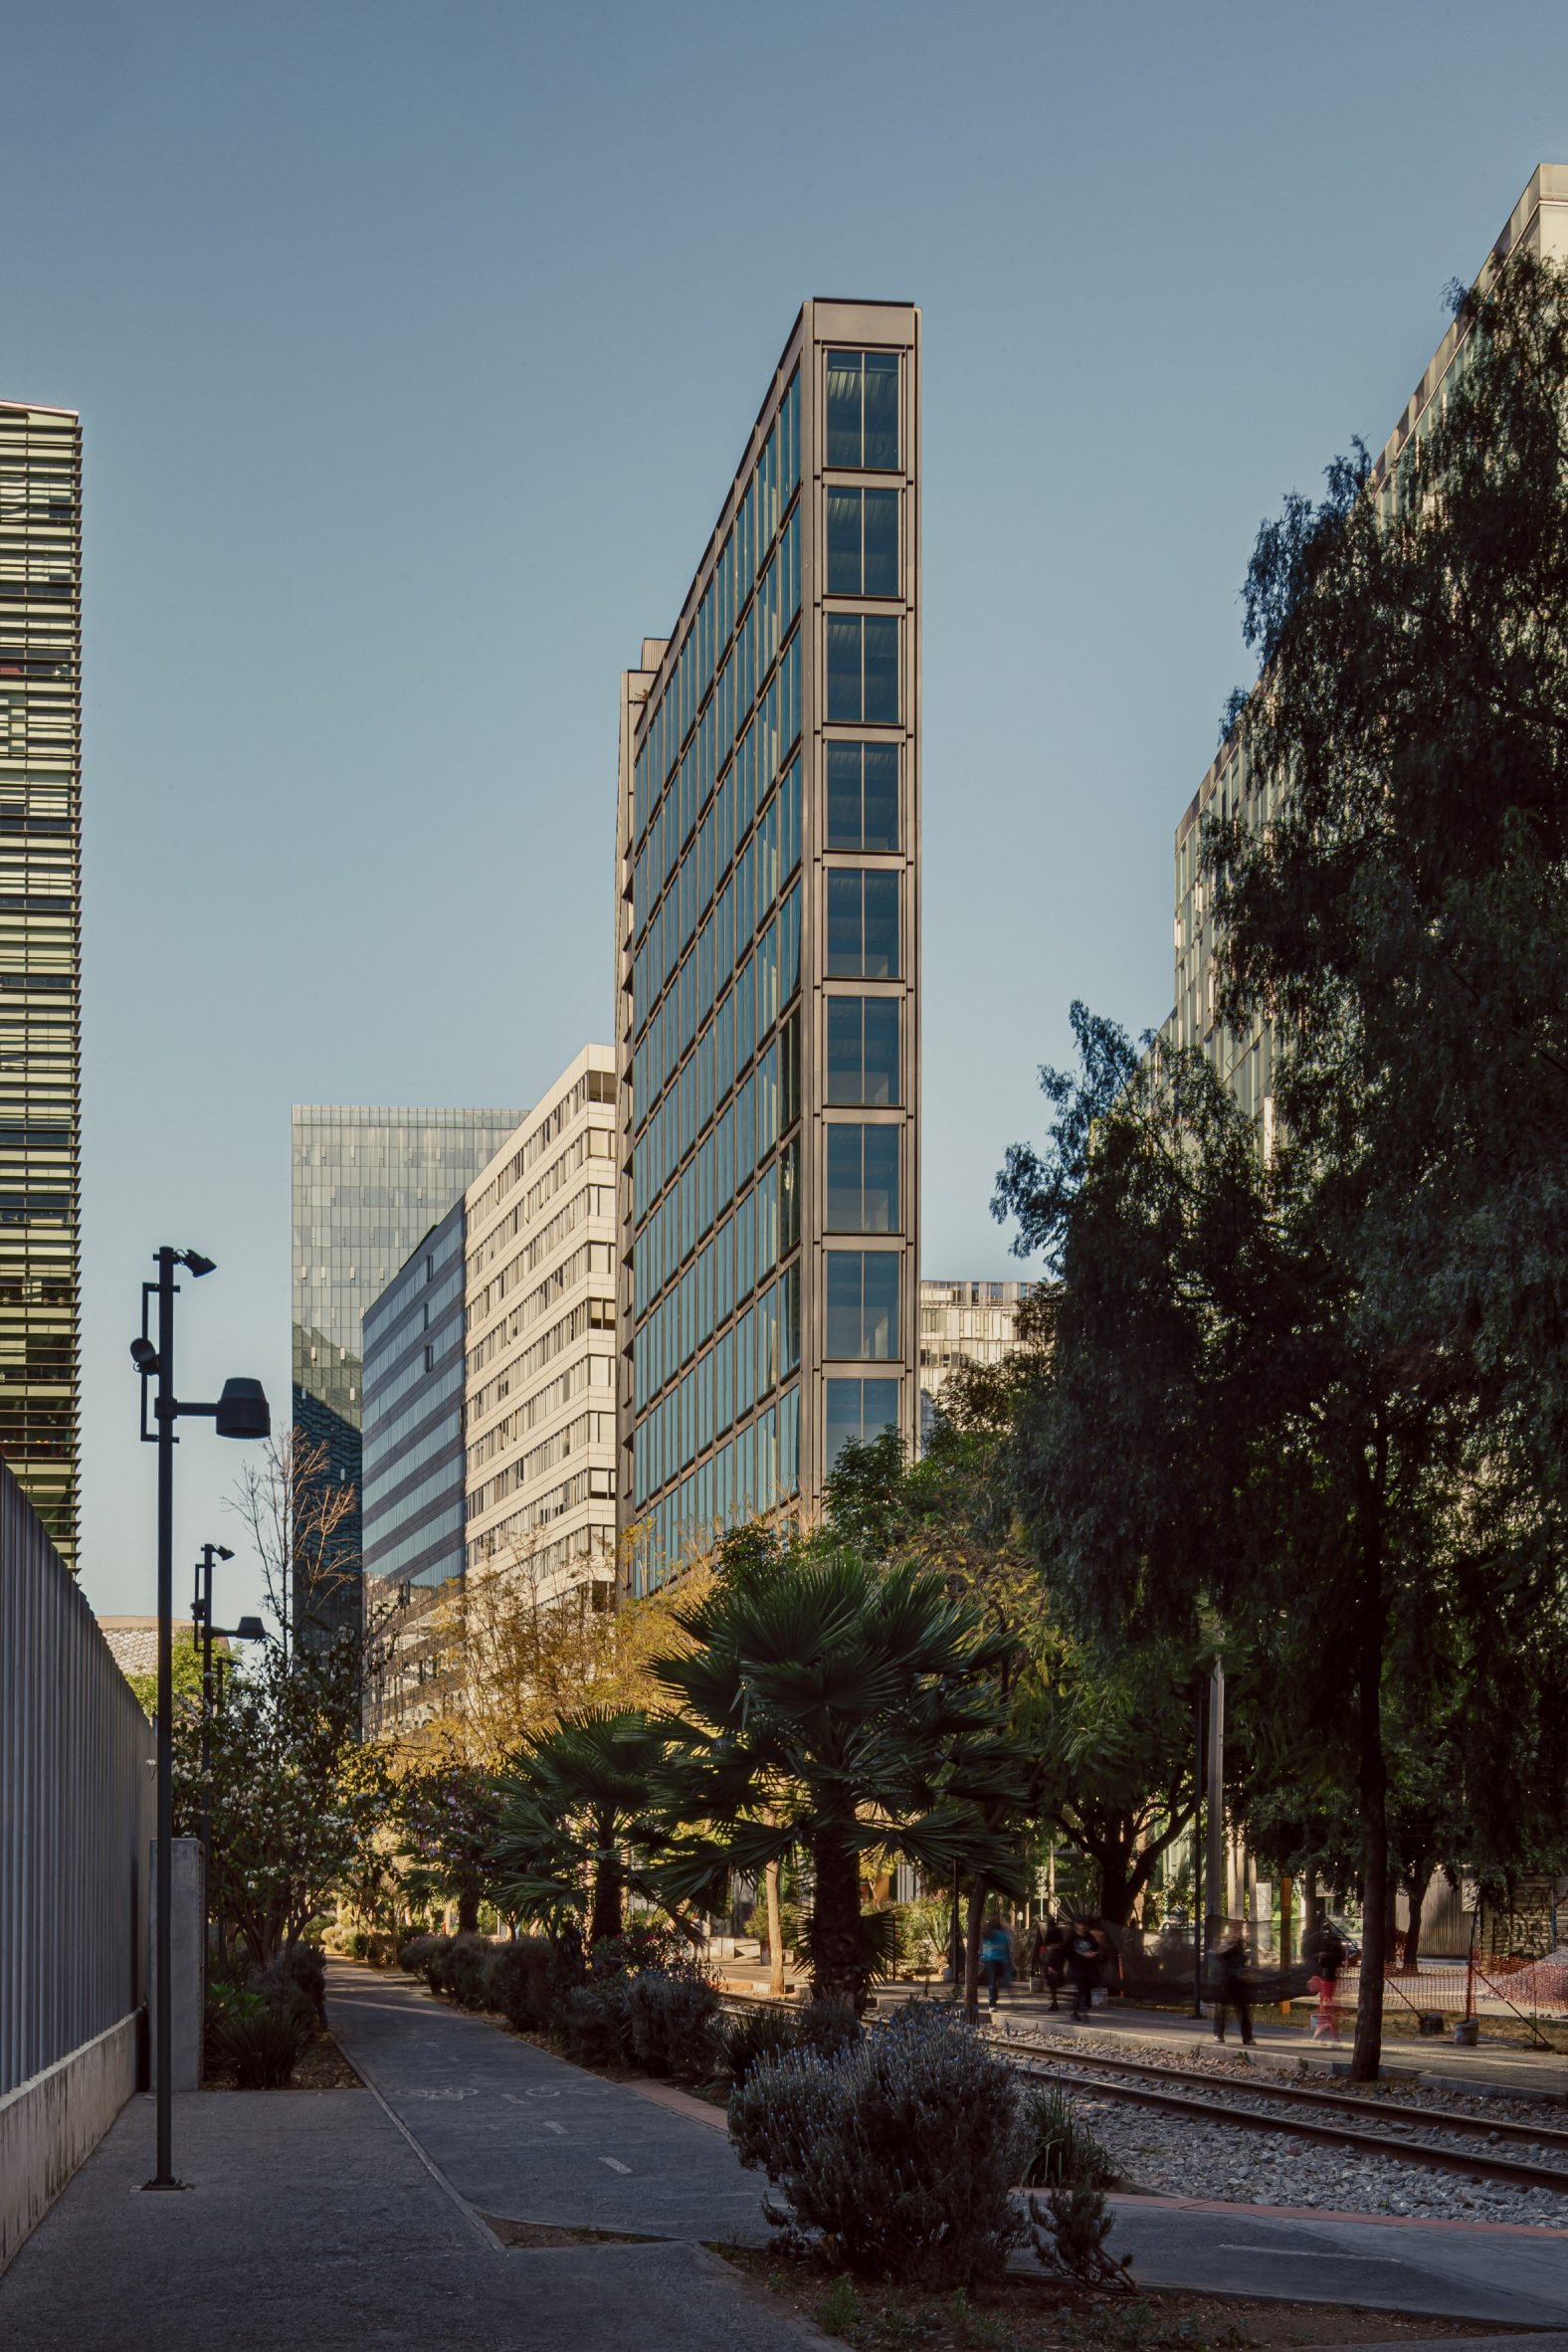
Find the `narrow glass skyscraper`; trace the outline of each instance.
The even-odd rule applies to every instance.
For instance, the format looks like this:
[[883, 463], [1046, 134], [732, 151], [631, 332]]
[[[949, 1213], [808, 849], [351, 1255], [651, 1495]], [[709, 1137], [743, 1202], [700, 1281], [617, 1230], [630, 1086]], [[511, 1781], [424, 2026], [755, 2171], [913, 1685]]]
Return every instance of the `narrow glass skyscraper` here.
[[296, 1624], [360, 1622], [360, 1518], [363, 1315], [426, 1234], [440, 1222], [522, 1116], [516, 1109], [409, 1108], [296, 1105], [293, 1114], [293, 1420], [308, 1442], [325, 1448], [325, 1470], [332, 1483], [353, 1487], [357, 1508], [333, 1531], [338, 1568], [326, 1592], [294, 1595]]
[[919, 310], [899, 303], [813, 301], [796, 321], [671, 638], [644, 641], [642, 666], [623, 680], [618, 840], [619, 1278], [618, 1510], [625, 1575], [638, 1588], [662, 1581], [720, 1527], [754, 1514], [815, 1511], [836, 1446], [896, 1426], [912, 1448], [916, 1436], [919, 873]]
[[73, 412], [0, 403], [0, 1450], [65, 1561], [77, 1566], [79, 1429], [81, 526], [81, 427]]

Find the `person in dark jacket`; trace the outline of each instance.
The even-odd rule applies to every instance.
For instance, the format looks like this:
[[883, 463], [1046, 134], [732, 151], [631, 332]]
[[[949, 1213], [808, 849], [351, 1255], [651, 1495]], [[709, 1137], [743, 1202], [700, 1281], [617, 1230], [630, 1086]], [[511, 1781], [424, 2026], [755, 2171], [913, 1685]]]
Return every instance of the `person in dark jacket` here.
[[1243, 2045], [1251, 2045], [1254, 2039], [1252, 2017], [1252, 1988], [1247, 1974], [1248, 1952], [1244, 1934], [1236, 1932], [1231, 1934], [1215, 1953], [1216, 1996], [1214, 2002], [1214, 2029], [1216, 2039], [1223, 2043], [1226, 2038], [1227, 2009], [1235, 2007]]
[[1068, 1930], [1067, 1971], [1074, 1991], [1073, 2019], [1078, 2022], [1089, 2016], [1093, 1989], [1099, 1980], [1102, 1957], [1092, 1922], [1080, 1919], [1072, 1922]]

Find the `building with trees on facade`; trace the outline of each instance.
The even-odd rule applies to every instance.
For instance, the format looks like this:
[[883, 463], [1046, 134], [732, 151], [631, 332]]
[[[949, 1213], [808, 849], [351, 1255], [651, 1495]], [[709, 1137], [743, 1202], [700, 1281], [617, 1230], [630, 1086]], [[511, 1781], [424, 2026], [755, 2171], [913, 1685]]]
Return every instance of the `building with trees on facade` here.
[[75, 412], [0, 401], [0, 1450], [63, 1561], [77, 1567], [80, 1431], [81, 876], [81, 422]]
[[833, 1430], [917, 1432], [919, 827], [919, 310], [904, 303], [811, 301], [795, 321], [670, 637], [644, 641], [640, 666], [623, 679], [617, 864], [617, 1049], [620, 1095], [618, 1503], [624, 1574], [634, 1590], [659, 1584], [719, 1527], [755, 1513], [813, 1511], [823, 1489]]

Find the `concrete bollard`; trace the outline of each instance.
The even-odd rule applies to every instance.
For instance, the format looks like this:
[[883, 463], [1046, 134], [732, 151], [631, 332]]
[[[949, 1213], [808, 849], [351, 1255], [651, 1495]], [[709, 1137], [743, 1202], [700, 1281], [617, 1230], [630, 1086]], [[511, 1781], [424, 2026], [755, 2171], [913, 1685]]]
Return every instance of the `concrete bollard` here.
[[[171, 1845], [171, 1971], [172, 2045], [171, 2087], [176, 2093], [200, 2088], [203, 2049], [204, 1970], [202, 1949], [205, 1912], [202, 1848], [199, 1839], [175, 1838]], [[156, 2020], [157, 2012], [156, 1922], [157, 1910], [157, 1842], [151, 1842], [148, 1911], [148, 2006], [151, 2084], [156, 2087], [157, 2052]]]

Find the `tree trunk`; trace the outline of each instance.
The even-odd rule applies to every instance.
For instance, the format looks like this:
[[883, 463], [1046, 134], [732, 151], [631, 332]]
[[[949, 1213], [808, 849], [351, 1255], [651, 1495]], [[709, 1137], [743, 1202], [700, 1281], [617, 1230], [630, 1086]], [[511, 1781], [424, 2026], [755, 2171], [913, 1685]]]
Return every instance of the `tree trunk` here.
[[783, 1953], [780, 1893], [780, 1862], [775, 1861], [765, 1865], [765, 1898], [769, 1961], [769, 1994], [781, 1999], [785, 1988], [785, 1962]]
[[849, 2003], [859, 2012], [863, 2008], [869, 1980], [861, 1924], [859, 1855], [829, 1832], [814, 1839], [811, 1942], [814, 1998]]
[[1381, 1574], [1381, 1473], [1369, 1509], [1370, 1520], [1364, 1551], [1364, 1582], [1358, 1644], [1359, 1790], [1363, 1871], [1363, 1929], [1359, 1995], [1349, 2076], [1356, 2081], [1376, 2081], [1380, 2068], [1387, 1939], [1388, 1873], [1387, 1769], [1382, 1733], [1381, 1702], [1385, 1608]]
[[595, 1877], [592, 1912], [588, 1939], [590, 1953], [599, 1940], [620, 1938], [624, 1928], [624, 1880], [620, 1856], [607, 1832], [600, 1837], [600, 1859]]
[[1409, 1906], [1409, 1922], [1402, 1936], [1402, 1966], [1405, 1973], [1416, 1973], [1419, 1966], [1422, 1903], [1426, 1887], [1432, 1877], [1432, 1866], [1422, 1859], [1404, 1880]]
[[478, 1931], [479, 1915], [479, 1897], [476, 1891], [462, 1891], [459, 1896], [458, 1907], [458, 1932], [463, 1933], [474, 1933]]
[[979, 1963], [986, 1890], [983, 1880], [976, 1879], [969, 1896], [965, 1942], [964, 1995], [966, 2021], [972, 2025], [978, 2022]]

